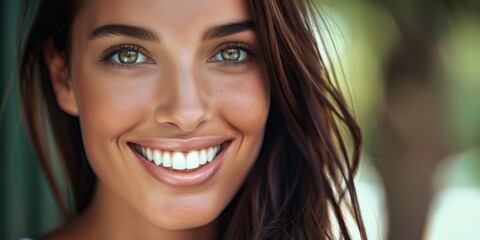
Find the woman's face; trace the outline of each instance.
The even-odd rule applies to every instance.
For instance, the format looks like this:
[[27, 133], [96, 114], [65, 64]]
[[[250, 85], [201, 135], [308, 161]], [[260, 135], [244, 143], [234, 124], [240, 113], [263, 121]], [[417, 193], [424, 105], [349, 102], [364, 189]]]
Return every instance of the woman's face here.
[[114, 1], [99, 0], [86, 2], [74, 21], [72, 31], [72, 45], [68, 86], [64, 88], [56, 86], [57, 96], [59, 92], [67, 92], [71, 98], [58, 98], [59, 104], [69, 112], [79, 117], [87, 157], [99, 180], [97, 194], [104, 196], [93, 201], [104, 201], [105, 207], [122, 206], [115, 211], [130, 211], [159, 227], [167, 229], [187, 229], [205, 225], [213, 221], [227, 205], [238, 190], [256, 159], [263, 140], [264, 129], [270, 103], [266, 76], [256, 35], [246, 1], [240, 0], [120, 0]]

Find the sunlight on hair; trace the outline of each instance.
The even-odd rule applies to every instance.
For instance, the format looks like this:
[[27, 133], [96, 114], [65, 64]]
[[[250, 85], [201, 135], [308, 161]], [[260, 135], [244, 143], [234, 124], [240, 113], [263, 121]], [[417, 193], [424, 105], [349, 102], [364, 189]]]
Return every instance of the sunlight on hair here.
[[384, 84], [381, 66], [391, 47], [393, 41], [397, 38], [399, 33], [393, 17], [384, 9], [378, 7], [371, 3], [354, 1], [346, 3], [325, 1], [321, 8], [322, 17], [325, 24], [319, 27], [321, 36], [327, 41], [320, 48], [322, 54], [330, 52], [331, 63], [327, 63], [330, 71], [337, 70], [338, 86], [346, 96], [347, 102], [352, 108], [363, 131], [364, 135], [370, 134], [372, 129], [378, 129], [378, 109], [382, 107], [385, 102]]
[[[372, 160], [367, 157], [363, 157], [361, 165], [355, 179], [357, 192], [360, 206], [367, 233], [368, 239], [379, 240], [386, 239], [386, 231], [388, 227], [388, 220], [386, 210], [384, 188], [381, 177], [375, 168], [372, 164]], [[353, 239], [361, 239], [358, 232], [353, 231], [352, 234]], [[351, 216], [348, 216], [348, 224], [354, 226], [355, 222]], [[350, 228], [353, 230], [358, 230], [355, 228]]]
[[[356, 186], [360, 207], [365, 225], [368, 239], [379, 240], [386, 239], [386, 231], [388, 226], [385, 205], [385, 199], [383, 185], [381, 182], [381, 178], [375, 170], [373, 166], [367, 167], [362, 166], [367, 164], [363, 164], [360, 168], [359, 174], [357, 174], [356, 181]], [[359, 233], [353, 218], [349, 211], [345, 210], [346, 220], [352, 237], [352, 239], [361, 239], [360, 233]], [[339, 239], [339, 228], [336, 223], [334, 227], [337, 239]], [[343, 206], [346, 210], [348, 207]], [[331, 210], [329, 214], [333, 214]]]
[[341, 16], [334, 11], [326, 7], [320, 7], [318, 16], [315, 16], [316, 20], [315, 22], [319, 24], [318, 26], [312, 26], [315, 31], [314, 33], [318, 43], [318, 47], [326, 68], [332, 80], [332, 82], [337, 88], [342, 89], [350, 104], [353, 105], [352, 96], [353, 92], [349, 85], [348, 78], [346, 75], [344, 70], [348, 67], [344, 57], [346, 54], [346, 39], [344, 35], [346, 27]]
[[[318, 16], [318, 22], [320, 25], [316, 27], [315, 35], [319, 44], [319, 51], [322, 56], [329, 75], [333, 78], [333, 82], [345, 95], [348, 103], [358, 119], [359, 116], [357, 107], [358, 97], [357, 89], [352, 87], [352, 81], [361, 81], [357, 79], [352, 79], [348, 63], [350, 58], [349, 53], [350, 51], [348, 41], [348, 27], [341, 15], [323, 5], [320, 9], [321, 16]], [[381, 178], [372, 163], [372, 160], [365, 156], [357, 173], [355, 181], [357, 185], [357, 192], [360, 206], [367, 233], [368, 239], [386, 239], [387, 219], [385, 203], [384, 189]], [[353, 217], [349, 214], [346, 214], [347, 220], [353, 239], [361, 239]], [[338, 226], [334, 226], [338, 233]]]

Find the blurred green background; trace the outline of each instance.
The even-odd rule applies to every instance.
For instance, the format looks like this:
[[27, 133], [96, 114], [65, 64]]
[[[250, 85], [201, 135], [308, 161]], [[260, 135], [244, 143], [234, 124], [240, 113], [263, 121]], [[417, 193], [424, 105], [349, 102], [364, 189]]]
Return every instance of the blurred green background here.
[[[61, 217], [44, 177], [37, 162], [32, 148], [27, 138], [23, 124], [20, 119], [18, 96], [18, 79], [17, 66], [18, 60], [17, 53], [20, 42], [18, 36], [22, 28], [19, 18], [19, 13], [27, 6], [21, 1], [0, 1], [0, 44], [2, 51], [0, 58], [0, 92], [1, 96], [0, 101], [0, 239], [18, 239], [25, 236], [35, 237], [58, 226], [61, 222]], [[31, 6], [33, 10], [38, 1], [31, 1]]]
[[[435, 240], [452, 239], [480, 239], [480, 97], [480, 1], [456, 0], [431, 1], [423, 0], [320, 0], [320, 4], [326, 26], [321, 27], [320, 32], [328, 40], [324, 51], [338, 53], [331, 56], [332, 66], [339, 75], [343, 89], [351, 95], [351, 101], [362, 127], [366, 144], [362, 165], [357, 176], [360, 199], [369, 237], [373, 239], [431, 239]], [[19, 45], [18, 32], [25, 28], [19, 24], [19, 13], [23, 7], [23, 1], [1, 1], [0, 10], [1, 81], [0, 92], [0, 239], [18, 239], [23, 236], [39, 236], [57, 227], [61, 222], [61, 218], [26, 136], [20, 117], [17, 90], [17, 53]]]

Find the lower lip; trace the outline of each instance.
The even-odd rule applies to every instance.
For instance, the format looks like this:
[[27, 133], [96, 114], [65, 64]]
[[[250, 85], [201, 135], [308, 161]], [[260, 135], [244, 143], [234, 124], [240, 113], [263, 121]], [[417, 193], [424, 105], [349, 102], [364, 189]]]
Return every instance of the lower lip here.
[[191, 187], [201, 185], [208, 181], [214, 176], [221, 166], [225, 158], [225, 153], [230, 145], [230, 141], [226, 143], [222, 144], [221, 151], [211, 162], [204, 165], [199, 168], [192, 171], [178, 171], [155, 165], [154, 163], [149, 161], [144, 158], [131, 147], [131, 149], [137, 158], [150, 175], [158, 181], [170, 186], [175, 187]]

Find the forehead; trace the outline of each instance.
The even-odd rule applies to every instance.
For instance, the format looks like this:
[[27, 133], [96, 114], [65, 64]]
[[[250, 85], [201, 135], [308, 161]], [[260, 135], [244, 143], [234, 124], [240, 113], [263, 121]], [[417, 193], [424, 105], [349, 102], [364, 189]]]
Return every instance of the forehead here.
[[140, 26], [150, 29], [157, 33], [168, 34], [170, 30], [176, 34], [185, 33], [185, 37], [200, 32], [210, 26], [226, 23], [249, 20], [250, 16], [246, 0], [114, 0], [87, 0], [74, 23], [74, 28], [77, 24], [77, 29], [86, 34], [94, 28], [101, 25], [119, 23]]

